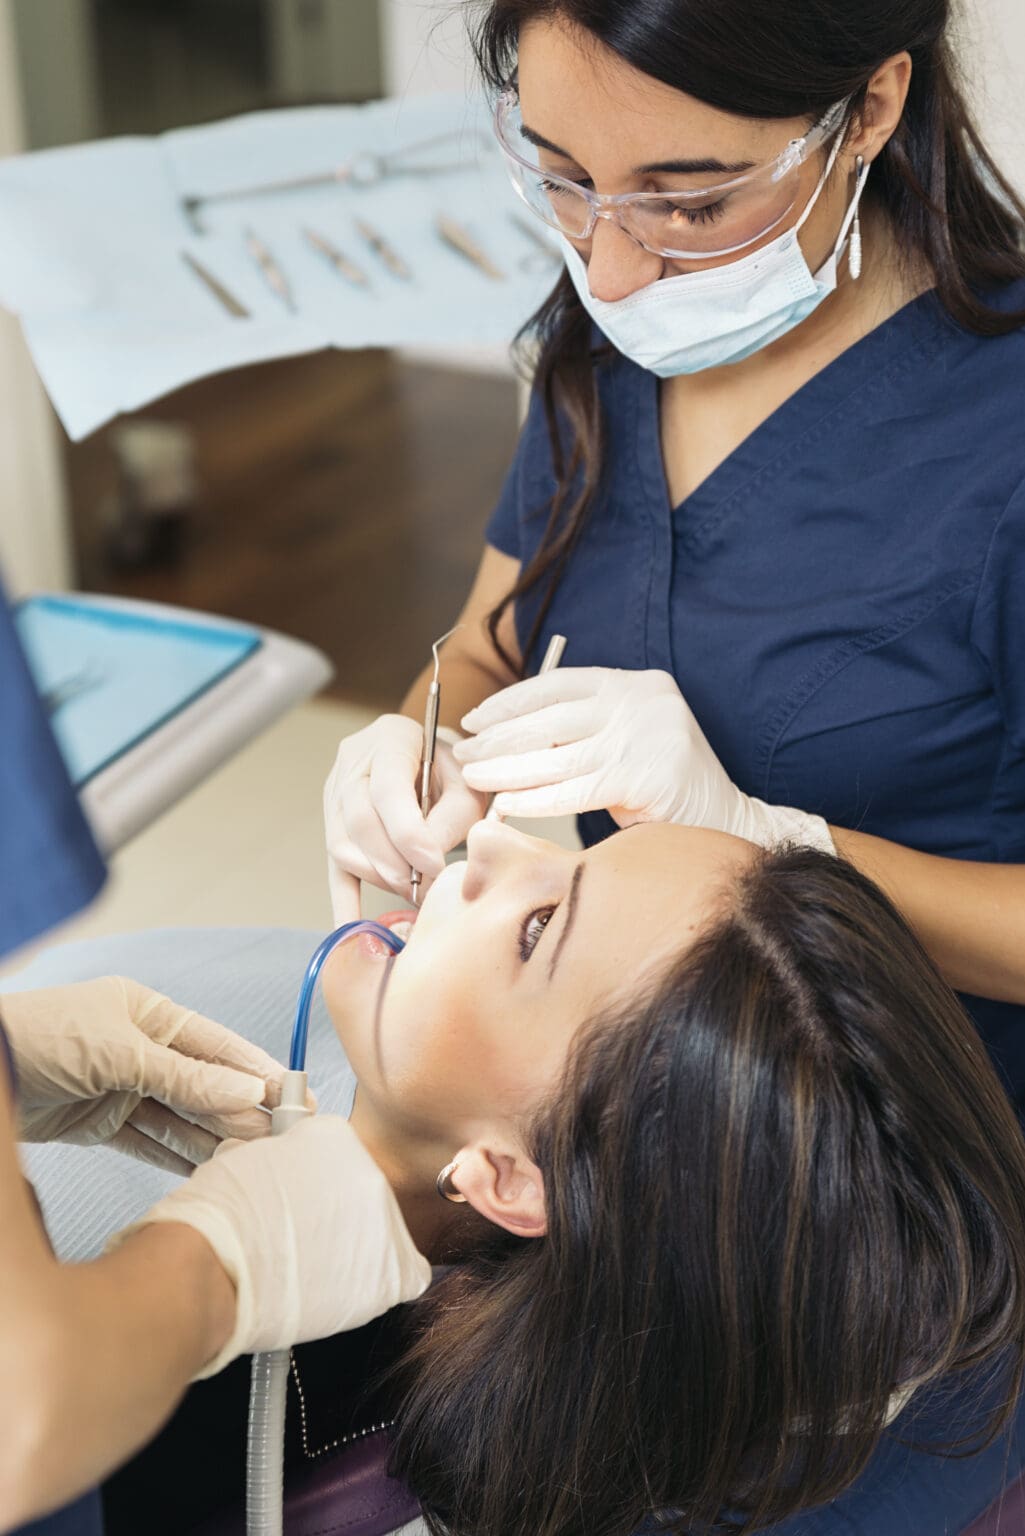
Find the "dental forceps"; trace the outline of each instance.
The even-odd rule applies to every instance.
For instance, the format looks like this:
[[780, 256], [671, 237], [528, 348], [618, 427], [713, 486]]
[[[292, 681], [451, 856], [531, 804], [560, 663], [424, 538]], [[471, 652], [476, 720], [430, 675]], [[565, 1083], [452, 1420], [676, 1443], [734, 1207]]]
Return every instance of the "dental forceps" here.
[[[561, 661], [567, 642], [566, 637], [558, 634], [553, 634], [546, 650], [538, 675], [544, 675], [558, 667]], [[486, 821], [497, 821], [503, 819], [494, 807], [494, 800], [485, 817]]]
[[[462, 626], [456, 625], [433, 643], [434, 674], [428, 692], [425, 710], [423, 755], [421, 769], [420, 794], [420, 809], [425, 821], [429, 813], [431, 780], [435, 760], [440, 702], [440, 647]], [[411, 866], [410, 882], [412, 903], [415, 908], [419, 906], [422, 873]]]
[[429, 176], [467, 168], [468, 159], [452, 157], [440, 163], [420, 163], [419, 156], [453, 140], [473, 143], [478, 151], [492, 149], [491, 139], [484, 133], [459, 129], [425, 139], [387, 153], [360, 151], [329, 171], [309, 175], [251, 184], [208, 194], [182, 195], [179, 205], [195, 233], [206, 233], [200, 217], [201, 210], [211, 204], [279, 194], [331, 185], [347, 185], [359, 188], [374, 186], [390, 176]]

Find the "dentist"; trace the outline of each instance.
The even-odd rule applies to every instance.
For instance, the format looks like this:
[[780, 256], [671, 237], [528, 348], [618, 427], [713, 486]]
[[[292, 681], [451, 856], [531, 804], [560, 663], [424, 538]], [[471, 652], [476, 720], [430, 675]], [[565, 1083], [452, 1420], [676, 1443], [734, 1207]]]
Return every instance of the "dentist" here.
[[[214, 1373], [240, 1354], [344, 1331], [423, 1291], [431, 1269], [412, 1244], [386, 1179], [343, 1119], [315, 1116], [274, 1140], [232, 1141], [91, 1264], [61, 1265], [51, 1252], [35, 1200], [18, 1167], [16, 1139], [106, 1143], [182, 1172], [211, 1155], [221, 1137], [260, 1137], [268, 1122], [258, 1105], [273, 1101], [280, 1071], [269, 1057], [227, 1031], [131, 981], [107, 979], [0, 998], [0, 1533], [32, 1521], [32, 1536], [98, 1536], [102, 1518], [95, 1483], [157, 1432], [192, 1379]], [[0, 957], [83, 905], [102, 884], [103, 867], [66, 777], [0, 595]]]
[[[458, 631], [447, 644], [435, 804], [424, 822], [414, 794], [426, 673], [394, 713], [342, 743], [324, 796], [332, 891], [338, 917], [354, 915], [360, 878], [407, 895], [410, 865], [432, 878], [493, 793], [499, 813], [530, 817], [577, 812], [586, 844], [636, 820], [665, 819], [733, 832], [768, 846], [789, 839], [841, 854], [884, 885], [967, 1005], [1019, 1104], [1025, 1110], [1025, 241], [1025, 208], [980, 141], [961, 87], [947, 0], [802, 0], [777, 8], [752, 0], [491, 0], [477, 36], [478, 59], [495, 97], [495, 130], [519, 198], [561, 241], [566, 269], [527, 332], [537, 351], [530, 411]], [[565, 668], [544, 678], [532, 676], [552, 632], [569, 636]]]

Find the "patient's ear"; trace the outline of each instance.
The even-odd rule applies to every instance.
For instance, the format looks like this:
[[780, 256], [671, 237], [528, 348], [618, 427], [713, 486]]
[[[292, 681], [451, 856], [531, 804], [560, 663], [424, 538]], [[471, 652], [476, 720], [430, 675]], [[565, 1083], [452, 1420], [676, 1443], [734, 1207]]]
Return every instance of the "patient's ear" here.
[[448, 1180], [450, 1186], [460, 1192], [477, 1212], [493, 1223], [520, 1237], [539, 1237], [545, 1234], [547, 1225], [543, 1181], [540, 1170], [521, 1150], [511, 1145], [478, 1143], [462, 1148], [455, 1158], [455, 1166]]

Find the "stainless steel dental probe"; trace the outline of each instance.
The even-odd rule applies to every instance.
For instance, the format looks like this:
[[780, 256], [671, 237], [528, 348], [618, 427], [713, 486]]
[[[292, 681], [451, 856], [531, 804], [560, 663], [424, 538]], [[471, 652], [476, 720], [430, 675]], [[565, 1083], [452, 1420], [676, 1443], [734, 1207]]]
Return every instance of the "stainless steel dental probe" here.
[[[554, 633], [549, 643], [538, 674], [543, 675], [557, 668], [561, 661], [567, 642], [567, 637]], [[486, 814], [485, 820], [492, 821], [502, 819], [493, 803]]]
[[[434, 673], [428, 692], [425, 709], [424, 728], [424, 744], [421, 770], [420, 797], [421, 815], [426, 819], [430, 810], [430, 788], [435, 757], [440, 703], [440, 662], [439, 649], [461, 626], [457, 625], [433, 643]], [[422, 873], [411, 867], [410, 883], [412, 904], [415, 908], [419, 906]]]

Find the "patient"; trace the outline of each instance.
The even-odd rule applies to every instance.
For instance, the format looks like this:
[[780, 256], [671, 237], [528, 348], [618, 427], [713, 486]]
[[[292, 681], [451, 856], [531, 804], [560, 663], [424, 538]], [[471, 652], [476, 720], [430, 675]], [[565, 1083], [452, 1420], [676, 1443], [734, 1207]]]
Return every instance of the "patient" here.
[[768, 855], [723, 833], [642, 824], [578, 855], [486, 822], [470, 833], [467, 863], [450, 866], [430, 892], [401, 956], [364, 937], [335, 951], [323, 981], [333, 1019], [359, 1080], [353, 1123], [391, 1178], [419, 1245], [452, 1267], [410, 1314], [415, 1334], [402, 1368], [395, 1464], [424, 1502], [432, 1529], [464, 1536], [623, 1536], [653, 1510], [685, 1510], [692, 1529], [729, 1511], [746, 1531], [831, 1499], [856, 1478], [911, 1389], [920, 1403], [935, 1383], [986, 1364], [997, 1387], [978, 1423], [950, 1414], [942, 1438], [972, 1430], [976, 1449], [1008, 1419], [1020, 1386], [1025, 1338], [1025, 1147], [1012, 1111], [972, 1026], [886, 898], [846, 863], [803, 850]]
[[[653, 1511], [685, 1511], [688, 1536], [728, 1511], [737, 1530], [756, 1530], [856, 1487], [799, 1533], [962, 1530], [1025, 1459], [1023, 1446], [950, 1462], [894, 1443], [889, 1464], [899, 1505], [908, 1468], [935, 1493], [936, 1519], [918, 1526], [850, 1511], [848, 1500], [875, 1490], [893, 1436], [977, 1451], [1016, 1413], [1025, 1343], [1025, 1143], [973, 1026], [883, 895], [845, 862], [805, 850], [767, 854], [722, 833], [640, 824], [579, 855], [487, 822], [470, 832], [467, 863], [450, 866], [428, 894], [402, 954], [365, 935], [337, 949], [323, 972], [331, 1015], [359, 1080], [353, 1123], [390, 1177], [418, 1243], [447, 1269], [428, 1295], [401, 1312], [400, 1364], [375, 1385], [396, 1354], [395, 1313], [375, 1329], [295, 1350], [303, 1406], [289, 1409], [290, 1468], [361, 1427], [395, 1419], [394, 1465], [424, 1504], [432, 1531], [464, 1536], [631, 1536]], [[208, 1512], [238, 1505], [247, 1362], [198, 1386], [164, 1436], [107, 1488], [108, 1531], [131, 1532], [192, 1530], [200, 1483]], [[220, 1514], [204, 1530], [235, 1530]]]

